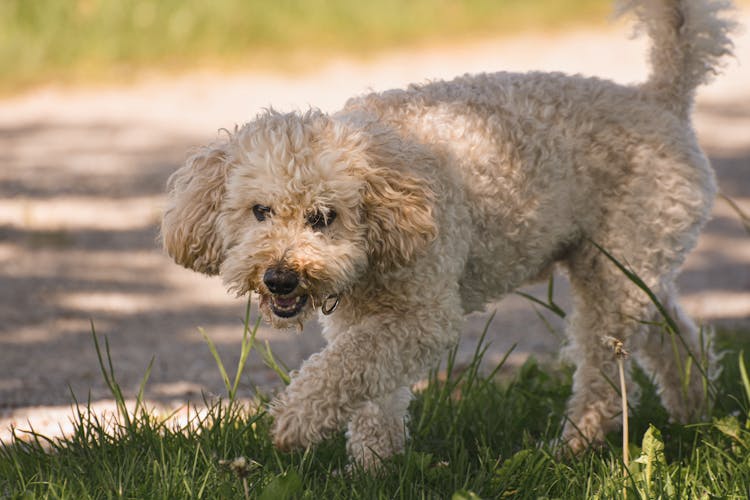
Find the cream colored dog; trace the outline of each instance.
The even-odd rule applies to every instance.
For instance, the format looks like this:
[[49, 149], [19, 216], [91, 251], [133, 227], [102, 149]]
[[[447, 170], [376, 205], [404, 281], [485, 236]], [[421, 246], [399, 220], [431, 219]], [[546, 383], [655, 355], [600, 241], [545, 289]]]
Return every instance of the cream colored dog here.
[[652, 39], [650, 79], [640, 86], [622, 86], [603, 80], [551, 73], [482, 74], [353, 98], [338, 114], [266, 112], [195, 155], [169, 180], [169, 204], [162, 223], [165, 249], [179, 264], [209, 275], [220, 274], [230, 290], [240, 295], [256, 290], [263, 315], [276, 327], [296, 326], [318, 313], [328, 345], [308, 359], [272, 406], [274, 443], [283, 450], [310, 446], [348, 425], [348, 451], [354, 460], [367, 467], [403, 449], [410, 388], [457, 340], [463, 316], [531, 281], [546, 276], [557, 263], [568, 271], [576, 301], [568, 331], [577, 367], [563, 437], [575, 452], [604, 439], [605, 433], [619, 426], [619, 398], [607, 379], [616, 380], [616, 363], [606, 339], [618, 338], [657, 379], [664, 404], [675, 419], [685, 421], [695, 414], [703, 399], [699, 370], [693, 368], [685, 391], [672, 345], [659, 328], [647, 325], [658, 316], [649, 298], [626, 278], [592, 242], [601, 246], [634, 270], [670, 310], [692, 352], [699, 352], [698, 328], [681, 312], [673, 280], [709, 215], [716, 190], [713, 171], [697, 143], [690, 120], [694, 89], [716, 70], [720, 58], [730, 52], [730, 22], [720, 17], [728, 5], [720, 0], [638, 0], [629, 4]]

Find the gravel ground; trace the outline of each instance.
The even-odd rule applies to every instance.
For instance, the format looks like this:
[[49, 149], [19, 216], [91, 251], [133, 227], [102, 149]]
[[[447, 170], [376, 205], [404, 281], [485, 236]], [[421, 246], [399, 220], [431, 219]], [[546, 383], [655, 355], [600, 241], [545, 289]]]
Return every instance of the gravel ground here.
[[[643, 41], [628, 41], [628, 28], [616, 26], [606, 30], [556, 34], [535, 33], [513, 38], [386, 54], [368, 61], [332, 60], [315, 72], [294, 76], [242, 73], [230, 75], [199, 73], [172, 78], [146, 77], [130, 86], [68, 89], [51, 86], [0, 102], [0, 439], [7, 439], [10, 424], [56, 435], [69, 427], [71, 390], [80, 401], [90, 397], [99, 413], [113, 407], [99, 371], [91, 336], [90, 322], [109, 339], [117, 377], [128, 397], [133, 397], [150, 359], [156, 359], [146, 393], [149, 399], [170, 406], [200, 400], [201, 392], [223, 394], [223, 388], [217, 368], [196, 327], [204, 327], [231, 368], [237, 364], [244, 300], [227, 296], [218, 279], [207, 278], [175, 266], [155, 244], [166, 178], [184, 159], [190, 148], [214, 139], [217, 129], [250, 120], [264, 105], [281, 110], [306, 109], [310, 104], [329, 111], [337, 109], [349, 95], [469, 72], [542, 69], [602, 76], [622, 82], [641, 81], [646, 73]], [[686, 308], [704, 323], [750, 331], [750, 239], [729, 204], [719, 199], [713, 216], [679, 281]], [[750, 36], [737, 38], [737, 60], [729, 62], [725, 74], [700, 92], [695, 116], [698, 134], [717, 171], [721, 190], [750, 214]], [[509, 365], [516, 366], [530, 355], [552, 360], [561, 341], [560, 322], [547, 316], [551, 330], [527, 300], [513, 296], [487, 308], [498, 312], [490, 330], [490, 360], [498, 360], [515, 344]], [[308, 324], [301, 335], [261, 328], [259, 335], [287, 365], [294, 367], [323, 344], [316, 324]], [[253, 356], [240, 392], [249, 397], [253, 385], [272, 386], [277, 379]], [[488, 313], [469, 316], [459, 351], [462, 359], [469, 358]], [[557, 302], [568, 305], [566, 281], [557, 279]], [[745, 25], [750, 24], [750, 10], [741, 12]], [[525, 290], [543, 296], [544, 286]]]

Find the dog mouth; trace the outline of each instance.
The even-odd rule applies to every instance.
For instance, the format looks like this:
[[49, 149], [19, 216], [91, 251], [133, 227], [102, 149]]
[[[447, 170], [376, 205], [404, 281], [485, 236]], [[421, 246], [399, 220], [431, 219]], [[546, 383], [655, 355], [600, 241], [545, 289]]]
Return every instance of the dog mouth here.
[[[311, 296], [307, 295], [297, 295], [289, 294], [285, 295], [275, 294], [261, 296], [261, 305], [267, 305], [273, 314], [278, 317], [287, 319], [297, 316], [302, 312]], [[333, 313], [336, 309], [339, 303], [340, 299], [339, 295], [332, 294], [327, 296], [320, 306], [322, 313], [327, 316]], [[315, 304], [315, 298], [312, 303]]]
[[308, 295], [281, 295], [273, 294], [269, 296], [268, 300], [271, 311], [277, 316], [283, 318], [291, 318], [297, 315], [302, 311], [308, 300]]

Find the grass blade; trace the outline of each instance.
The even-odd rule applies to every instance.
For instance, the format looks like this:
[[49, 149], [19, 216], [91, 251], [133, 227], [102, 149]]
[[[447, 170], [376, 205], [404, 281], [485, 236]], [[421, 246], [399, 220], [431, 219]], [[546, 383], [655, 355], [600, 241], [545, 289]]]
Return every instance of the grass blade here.
[[547, 293], [547, 303], [527, 293], [518, 291], [514, 292], [518, 295], [525, 298], [530, 301], [547, 309], [563, 319], [566, 317], [566, 313], [554, 300], [554, 275], [550, 275], [548, 282]]
[[718, 197], [720, 197], [729, 204], [732, 209], [736, 212], [740, 219], [746, 232], [750, 235], [750, 215], [744, 212], [740, 206], [729, 197], [723, 193], [719, 193]]
[[147, 414], [145, 407], [143, 407], [143, 395], [145, 390], [145, 386], [150, 376], [155, 359], [155, 356], [152, 357], [144, 375], [142, 378], [136, 398], [136, 400], [134, 412], [134, 416], [138, 414]]
[[[243, 336], [241, 346], [241, 353], [236, 372], [234, 381], [229, 395], [230, 401], [234, 401], [241, 377], [243, 371], [245, 366], [250, 352], [254, 346], [256, 335], [260, 325], [261, 318], [258, 317], [252, 330], [250, 328], [251, 296], [248, 297], [244, 320]], [[250, 337], [248, 340], [248, 333]]]
[[[748, 405], [750, 405], [750, 377], [749, 379], [744, 359], [744, 350], [741, 350], [739, 354], [739, 367], [742, 384], [747, 398]], [[750, 410], [748, 410], [748, 414], [750, 415]]]
[[213, 342], [202, 327], [198, 327], [198, 330], [206, 342], [213, 357], [217, 365], [219, 370], [226, 389], [228, 394], [231, 394], [232, 390], [232, 386], [226, 371], [223, 363], [214, 343]]
[[104, 337], [105, 345], [105, 351], [107, 360], [106, 367], [105, 365], [95, 328], [93, 320], [90, 320], [91, 331], [100, 368], [106, 384], [114, 398], [120, 416], [123, 420], [126, 428], [132, 429], [132, 423], [128, 412], [123, 394], [120, 387], [115, 378], [112, 360], [107, 337]]
[[265, 342], [265, 349], [261, 353], [261, 354], [266, 365], [274, 371], [279, 377], [285, 385], [289, 385], [291, 378], [288, 373], [288, 369], [280, 364], [275, 358], [269, 344], [268, 339]]

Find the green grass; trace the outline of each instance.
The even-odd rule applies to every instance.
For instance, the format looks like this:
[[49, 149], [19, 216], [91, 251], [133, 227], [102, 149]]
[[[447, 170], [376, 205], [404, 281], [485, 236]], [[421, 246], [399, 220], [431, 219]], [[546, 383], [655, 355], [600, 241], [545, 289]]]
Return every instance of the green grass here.
[[[274, 449], [269, 438], [270, 417], [263, 412], [264, 396], [254, 405], [240, 404], [230, 397], [224, 401], [206, 401], [207, 412], [195, 413], [188, 426], [179, 427], [148, 412], [141, 404], [127, 414], [106, 341], [103, 353], [97, 340], [96, 347], [107, 383], [120, 406], [120, 419], [106, 423], [87, 410], [76, 414], [76, 433], [62, 440], [50, 440], [42, 436], [17, 441], [0, 447], [0, 498], [244, 498], [310, 498], [613, 498], [627, 488], [629, 498], [745, 498], [750, 488], [750, 436], [748, 417], [750, 382], [744, 380], [737, 350], [729, 351], [723, 358], [724, 371], [717, 382], [718, 398], [711, 423], [688, 426], [670, 424], [652, 385], [641, 371], [635, 378], [644, 393], [631, 415], [631, 454], [630, 477], [624, 478], [619, 435], [610, 435], [607, 447], [575, 459], [559, 459], [550, 444], [559, 436], [565, 401], [570, 393], [571, 372], [566, 369], [552, 371], [529, 359], [508, 381], [500, 384], [492, 374], [480, 375], [479, 366], [486, 346], [480, 341], [472, 364], [457, 371], [454, 352], [449, 356], [444, 374], [432, 373], [427, 388], [418, 394], [411, 407], [410, 440], [405, 453], [386, 462], [381, 473], [375, 476], [355, 470], [350, 477], [342, 477], [346, 459], [342, 434], [304, 453], [281, 454]], [[237, 390], [216, 354], [229, 394]], [[247, 327], [243, 336], [243, 353], [250, 343]], [[726, 335], [725, 346], [734, 345], [737, 335]], [[231, 462], [241, 457], [245, 465]]]
[[327, 53], [363, 54], [389, 47], [449, 41], [459, 38], [509, 34], [530, 28], [544, 29], [591, 21], [604, 22], [611, 9], [609, 0], [579, 0], [571, 10], [569, 0], [382, 0], [375, 2], [360, 2], [348, 0], [68, 0], [3, 0], [0, 4], [0, 90], [11, 91], [47, 81], [82, 81], [124, 79], [141, 69], [178, 70], [206, 65], [243, 69], [261, 66], [289, 69]]
[[[419, 391], [410, 408], [409, 431], [411, 438], [404, 453], [386, 460], [376, 475], [353, 468], [348, 475], [343, 433], [304, 452], [280, 453], [273, 447], [269, 433], [271, 419], [264, 410], [269, 398], [261, 393], [251, 404], [237, 402], [237, 390], [250, 350], [257, 347], [248, 301], [237, 369], [231, 378], [208, 334], [201, 332], [217, 364], [229, 396], [223, 401], [204, 401], [200, 411], [188, 406], [193, 416], [181, 426], [148, 410], [142, 400], [153, 360], [146, 371], [133, 408], [127, 409], [106, 338], [102, 345], [92, 326], [93, 340], [103, 376], [117, 404], [118, 418], [102, 420], [86, 405], [74, 416], [75, 430], [71, 436], [54, 440], [38, 434], [18, 434], [16, 439], [0, 446], [0, 498], [249, 498], [272, 499], [301, 498], [450, 498], [454, 499], [503, 498], [747, 498], [750, 491], [750, 383], [744, 351], [750, 352], [747, 332], [722, 332], [715, 349], [721, 353], [719, 377], [705, 383], [712, 400], [708, 422], [689, 425], [671, 424], [651, 380], [635, 367], [633, 380], [642, 393], [638, 401], [630, 401], [630, 433], [625, 437], [632, 461], [623, 463], [623, 433], [610, 434], [604, 447], [573, 458], [557, 442], [562, 427], [566, 401], [571, 391], [571, 368], [550, 370], [530, 359], [505, 382], [497, 377], [505, 358], [489, 373], [479, 370], [487, 348], [484, 330], [469, 366], [456, 367], [456, 349], [449, 354], [443, 372], [433, 371], [424, 390]], [[654, 294], [632, 270], [601, 247], [597, 247], [633, 283], [649, 296], [663, 316], [664, 335], [681, 342], [680, 332]], [[566, 313], [555, 304], [552, 280], [545, 301], [529, 297], [536, 304], [562, 316]], [[266, 344], [263, 359], [288, 384], [289, 376]], [[700, 360], [685, 363], [682, 370], [701, 369]]]

